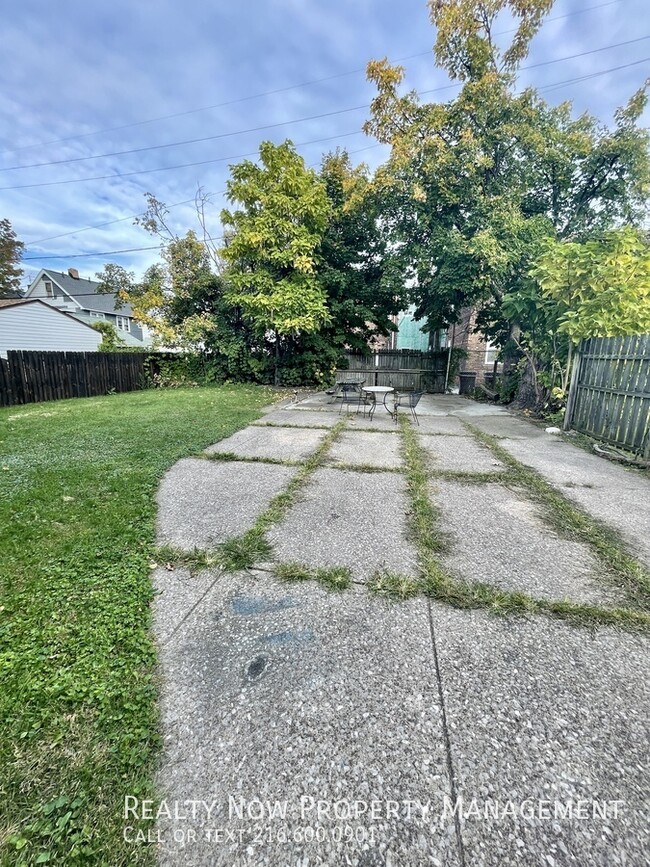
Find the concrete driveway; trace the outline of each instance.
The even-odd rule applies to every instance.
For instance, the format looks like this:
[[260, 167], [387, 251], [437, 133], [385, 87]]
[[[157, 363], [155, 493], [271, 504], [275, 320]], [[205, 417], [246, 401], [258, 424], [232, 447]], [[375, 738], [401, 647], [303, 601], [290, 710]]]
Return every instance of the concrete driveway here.
[[[164, 756], [158, 780], [163, 800], [157, 826], [160, 865], [619, 865], [640, 865], [648, 862], [648, 724], [650, 705], [647, 634], [536, 614], [501, 617], [484, 610], [463, 610], [420, 593], [399, 602], [377, 593], [377, 575], [418, 582], [423, 550], [412, 529], [414, 507], [403, 435], [381, 408], [373, 419], [342, 414], [321, 395], [276, 411], [212, 448], [210, 456], [181, 460], [164, 478], [159, 494], [159, 541], [181, 550], [212, 550], [249, 530], [271, 504], [274, 518], [263, 526], [273, 552], [242, 572], [184, 566], [156, 569], [155, 632], [160, 647]], [[602, 611], [632, 606], [627, 587], [610, 574], [595, 546], [565, 536], [515, 476], [506, 455], [533, 469], [570, 503], [618, 531], [630, 553], [650, 567], [650, 481], [638, 474], [610, 464], [498, 408], [452, 396], [426, 396], [421, 403], [417, 442], [431, 475], [429, 495], [448, 545], [440, 557], [441, 567], [460, 581], [482, 582], [504, 592]], [[316, 580], [286, 581], [273, 576], [278, 563], [298, 563], [317, 578], [319, 570], [349, 569], [351, 588], [334, 592]], [[279, 511], [273, 505], [287, 489], [293, 493]]]

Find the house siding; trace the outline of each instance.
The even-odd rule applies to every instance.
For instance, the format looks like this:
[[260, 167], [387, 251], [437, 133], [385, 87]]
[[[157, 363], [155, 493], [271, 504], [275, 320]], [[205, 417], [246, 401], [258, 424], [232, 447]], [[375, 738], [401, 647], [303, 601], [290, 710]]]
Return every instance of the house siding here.
[[[115, 328], [119, 336], [130, 346], [147, 347], [150, 342], [149, 335], [144, 333], [142, 327], [135, 321], [130, 305], [124, 303], [118, 307], [112, 295], [97, 293], [98, 283], [82, 278], [76, 279], [62, 273], [44, 270], [33, 281], [25, 297], [38, 299], [57, 309], [70, 313], [86, 324], [93, 324], [98, 318], [91, 316], [91, 312], [101, 313], [100, 321], [106, 321]], [[127, 317], [130, 321], [130, 331], [126, 332], [117, 328], [117, 316]], [[53, 295], [48, 297], [45, 286], [46, 282], [52, 282]]]
[[0, 356], [6, 358], [7, 350], [78, 351], [96, 351], [102, 339], [100, 333], [95, 333], [85, 325], [40, 303], [24, 304], [0, 308]]

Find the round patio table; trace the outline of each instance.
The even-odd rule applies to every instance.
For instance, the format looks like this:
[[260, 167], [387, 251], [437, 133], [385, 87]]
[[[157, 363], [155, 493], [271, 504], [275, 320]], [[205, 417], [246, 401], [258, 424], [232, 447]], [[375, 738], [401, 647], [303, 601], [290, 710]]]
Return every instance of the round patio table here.
[[372, 404], [369, 411], [369, 417], [371, 420], [377, 405], [378, 399], [381, 399], [384, 407], [392, 417], [393, 413], [386, 404], [386, 399], [389, 394], [394, 392], [394, 387], [376, 386], [371, 386], [367, 387], [363, 386], [362, 391], [368, 393], [372, 399]]

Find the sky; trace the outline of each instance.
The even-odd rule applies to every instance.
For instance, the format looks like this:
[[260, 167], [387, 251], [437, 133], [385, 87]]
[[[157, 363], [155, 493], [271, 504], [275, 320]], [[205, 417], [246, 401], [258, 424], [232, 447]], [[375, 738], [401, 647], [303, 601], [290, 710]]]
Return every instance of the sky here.
[[[292, 140], [309, 165], [318, 167], [323, 153], [345, 146], [353, 160], [375, 167], [387, 157], [387, 150], [361, 132], [375, 88], [364, 77], [367, 61], [385, 57], [406, 67], [405, 88], [431, 92], [422, 99], [450, 100], [459, 90], [435, 64], [432, 49], [435, 39], [425, 0], [242, 0], [238, 2], [179, 0], [56, 0], [6, 0], [0, 37], [0, 218], [8, 218], [25, 246], [23, 265], [26, 284], [43, 267], [64, 271], [71, 266], [90, 279], [110, 260], [140, 274], [158, 258], [157, 241], [132, 222], [144, 210], [147, 191], [170, 206], [170, 224], [180, 234], [197, 227], [193, 201], [199, 186], [212, 197], [208, 218], [213, 235], [220, 235], [219, 215], [230, 164], [255, 157], [261, 140]], [[535, 85], [552, 105], [570, 99], [575, 115], [587, 111], [611, 126], [616, 107], [625, 103], [650, 74], [650, 14], [646, 0], [557, 0], [536, 37], [518, 78], [518, 86]]]

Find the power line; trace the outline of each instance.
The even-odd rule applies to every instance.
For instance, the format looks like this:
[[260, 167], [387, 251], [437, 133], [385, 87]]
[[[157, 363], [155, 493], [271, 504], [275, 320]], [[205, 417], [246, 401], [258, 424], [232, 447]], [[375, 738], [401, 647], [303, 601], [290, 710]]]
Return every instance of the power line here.
[[[156, 249], [160, 249], [160, 244], [149, 247], [143, 247], [121, 250], [75, 254], [48, 255], [25, 257], [21, 260], [24, 262], [33, 261], [39, 261], [57, 259], [78, 258], [104, 256], [132, 252], [146, 251]], [[379, 143], [354, 150], [348, 151], [348, 155], [353, 155], [371, 149], [383, 146]], [[223, 236], [217, 236], [211, 240], [224, 240]], [[187, 201], [176, 204], [183, 204], [193, 200], [186, 200]], [[217, 195], [227, 192], [222, 190]], [[131, 219], [131, 217], [126, 217], [122, 220]], [[31, 246], [39, 242], [32, 242]], [[314, 168], [313, 164], [310, 168]], [[139, 215], [133, 215], [134, 217]]]
[[[119, 172], [108, 175], [78, 178], [9, 187], [0, 187], [0, 191], [27, 189], [31, 188], [64, 185], [95, 180], [118, 179], [144, 174], [148, 174], [184, 168], [200, 166], [220, 162], [226, 162], [230, 160], [241, 159], [258, 155], [258, 149], [247, 153], [171, 166], [166, 166], [129, 172]], [[305, 146], [318, 143], [361, 134], [361, 129], [350, 132], [336, 135], [325, 138], [299, 143], [295, 146]]]
[[[607, 71], [612, 72], [636, 66], [650, 61], [650, 57], [647, 57], [640, 60], [612, 68]], [[560, 82], [543, 86], [537, 89], [543, 91], [559, 89], [562, 87], [566, 86], [566, 82]], [[572, 83], [586, 81], [598, 76], [603, 73], [590, 73], [575, 79], [575, 82], [569, 82]]]
[[[141, 213], [131, 215], [97, 224], [66, 232], [55, 236], [51, 236], [35, 240], [28, 243], [28, 246], [31, 246], [43, 243], [47, 241], [55, 240], [77, 234], [81, 232], [95, 229], [102, 228], [139, 217], [142, 214]], [[195, 197], [175, 203], [165, 206], [169, 209], [183, 205], [195, 201]]]
[[[160, 244], [157, 245], [109, 251], [78, 254], [67, 254], [47, 256], [40, 256], [26, 257], [21, 261], [37, 261], [59, 259], [79, 258], [101, 256], [143, 251], [148, 251], [156, 249], [160, 249]], [[96, 294], [94, 293], [84, 293], [87, 294]]]
[[[29, 164], [11, 166], [0, 169], [3, 172], [71, 164], [93, 160], [135, 154], [211, 141], [303, 122], [331, 117], [340, 114], [353, 112], [368, 108], [368, 103], [359, 106], [273, 123], [235, 131], [156, 145], [151, 145], [104, 153]], [[650, 39], [650, 34], [636, 38], [599, 47], [563, 57], [528, 65], [520, 67], [522, 71], [582, 57], [600, 52], [633, 44]], [[427, 93], [459, 86], [458, 84], [451, 84], [446, 86], [421, 92]]]
[[359, 106], [323, 113], [302, 118], [289, 120], [226, 133], [157, 145], [153, 145], [119, 151], [61, 160], [9, 167], [0, 170], [7, 171], [21, 169], [45, 167], [86, 161], [91, 160], [139, 153], [197, 143], [201, 143], [248, 133], [255, 132], [312, 120], [321, 119], [344, 113], [348, 113], [367, 108], [367, 104]]
[[[33, 148], [72, 141], [110, 132], [118, 131], [148, 124], [163, 120], [172, 119], [253, 100], [265, 96], [273, 95], [355, 74], [367, 71], [365, 66], [356, 69], [284, 87], [262, 92], [228, 101], [144, 120], [76, 135], [10, 149], [0, 152], [0, 156]], [[609, 0], [609, 1], [572, 12], [546, 18], [544, 23], [563, 19], [582, 14], [589, 11], [617, 4], [622, 0]], [[395, 62], [412, 59], [430, 54], [432, 49], [397, 58]], [[496, 36], [513, 32], [518, 28], [514, 27], [494, 34]]]
[[[13, 186], [0, 187], [0, 191], [9, 191], [81, 183], [90, 181], [110, 179], [118, 180], [122, 178], [205, 165], [253, 156], [257, 156], [257, 150], [248, 153], [170, 166], [165, 166], [122, 173], [118, 172], [107, 175], [78, 178]], [[634, 62], [594, 72], [586, 76], [576, 77], [537, 88], [543, 90], [562, 86], [578, 82], [605, 74], [639, 65], [648, 61], [650, 56]], [[360, 134], [360, 130], [312, 141], [300, 143], [296, 146], [303, 146], [350, 136]], [[329, 116], [357, 109], [347, 109], [336, 112], [328, 113]], [[434, 91], [420, 91], [421, 95]], [[369, 105], [359, 107], [368, 109]]]

